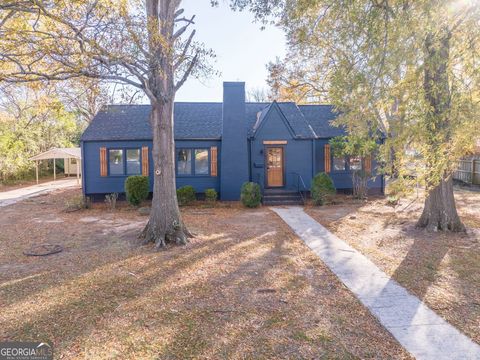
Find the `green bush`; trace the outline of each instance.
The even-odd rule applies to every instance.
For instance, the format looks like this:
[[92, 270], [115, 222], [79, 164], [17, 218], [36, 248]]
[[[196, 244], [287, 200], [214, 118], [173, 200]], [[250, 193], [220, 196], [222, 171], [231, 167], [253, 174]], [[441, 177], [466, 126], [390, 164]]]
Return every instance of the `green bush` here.
[[146, 176], [142, 176], [138, 175], [136, 176], [131, 176], [126, 179], [125, 184], [125, 191], [127, 200], [131, 205], [137, 206], [148, 197], [149, 193], [149, 178]]
[[254, 208], [259, 206], [261, 201], [261, 194], [260, 185], [256, 183], [252, 182], [246, 182], [242, 185], [241, 190], [241, 201], [243, 205], [250, 208]]
[[205, 197], [206, 201], [210, 202], [214, 202], [217, 200], [218, 196], [218, 194], [215, 189], [206, 189], [205, 192]]
[[336, 191], [332, 180], [327, 173], [322, 172], [317, 174], [312, 180], [311, 189], [311, 194], [313, 201], [314, 205], [323, 205], [331, 200]]
[[177, 189], [177, 197], [179, 205], [182, 206], [187, 205], [191, 203], [196, 200], [195, 191], [195, 190], [192, 186], [188, 185]]

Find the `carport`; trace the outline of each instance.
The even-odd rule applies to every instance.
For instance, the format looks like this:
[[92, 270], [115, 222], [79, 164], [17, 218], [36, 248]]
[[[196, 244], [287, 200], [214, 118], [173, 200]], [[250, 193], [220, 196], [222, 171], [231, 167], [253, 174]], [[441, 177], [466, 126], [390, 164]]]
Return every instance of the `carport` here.
[[52, 148], [52, 149], [37, 155], [31, 158], [30, 160], [35, 161], [36, 167], [36, 181], [38, 185], [39, 179], [39, 173], [38, 169], [39, 161], [44, 160], [48, 160], [53, 159], [54, 179], [56, 181], [56, 169], [55, 165], [56, 159], [68, 159], [70, 162], [70, 159], [76, 159], [76, 169], [77, 183], [80, 184], [80, 172], [81, 152], [81, 148]]

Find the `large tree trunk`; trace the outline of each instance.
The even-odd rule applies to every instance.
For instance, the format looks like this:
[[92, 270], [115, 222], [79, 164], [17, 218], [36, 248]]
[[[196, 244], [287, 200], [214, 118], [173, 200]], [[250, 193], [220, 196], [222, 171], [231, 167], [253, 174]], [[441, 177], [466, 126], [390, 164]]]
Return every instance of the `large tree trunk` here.
[[[390, 168], [390, 177], [393, 179], [398, 179], [399, 175], [399, 173], [396, 162], [397, 162], [397, 158], [396, 149], [394, 145], [391, 145], [389, 148], [389, 154], [390, 160], [389, 158]], [[392, 137], [391, 134], [390, 137]]]
[[191, 236], [182, 220], [176, 194], [174, 148], [174, 127], [173, 116], [175, 92], [175, 80], [173, 58], [174, 38], [173, 34], [175, 16], [180, 0], [147, 0], [145, 4], [148, 16], [149, 50], [151, 56], [149, 66], [149, 73], [148, 92], [152, 106], [150, 122], [152, 127], [153, 143], [152, 153], [154, 168], [154, 185], [151, 211], [148, 223], [140, 236], [144, 243], [155, 242], [157, 248], [164, 247], [168, 241], [178, 244], [187, 244], [187, 238]]
[[152, 105], [151, 121], [153, 136], [153, 146], [152, 155], [154, 166], [154, 185], [151, 211], [149, 221], [141, 235], [144, 243], [155, 242], [157, 248], [164, 247], [167, 242], [172, 242], [182, 245], [187, 243], [187, 239], [191, 236], [182, 220], [177, 200], [176, 192], [175, 175], [174, 147], [173, 124], [173, 100], [161, 105]]
[[451, 33], [446, 27], [427, 35], [425, 42], [424, 85], [425, 100], [430, 107], [426, 116], [426, 142], [429, 152], [426, 166], [427, 172], [426, 177], [427, 195], [423, 212], [416, 226], [425, 228], [430, 231], [447, 230], [456, 232], [465, 230], [456, 210], [453, 188], [453, 181], [448, 166], [444, 166], [445, 160], [448, 156], [446, 150], [452, 137], [450, 123], [450, 108], [451, 98], [448, 74], [448, 67], [450, 51], [450, 43]]
[[438, 231], [436, 230], [459, 232], [466, 230], [459, 217], [456, 209], [453, 188], [453, 181], [451, 175], [446, 180], [442, 180], [437, 186], [430, 191], [425, 201], [425, 204], [423, 212], [417, 224], [420, 227], [425, 228], [429, 231]]

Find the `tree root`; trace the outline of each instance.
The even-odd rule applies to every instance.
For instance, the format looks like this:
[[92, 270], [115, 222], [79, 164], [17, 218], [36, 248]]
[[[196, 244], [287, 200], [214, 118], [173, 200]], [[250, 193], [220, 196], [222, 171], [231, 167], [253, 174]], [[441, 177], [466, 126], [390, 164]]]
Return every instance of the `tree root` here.
[[425, 201], [423, 212], [416, 225], [416, 227], [425, 229], [430, 232], [442, 231], [461, 232], [465, 232], [466, 229], [457, 213], [453, 188], [453, 182], [450, 175], [446, 178], [441, 180], [432, 190], [431, 188]]
[[160, 249], [166, 247], [170, 243], [174, 243], [177, 245], [184, 245], [188, 244], [190, 238], [193, 238], [193, 235], [187, 228], [184, 224], [174, 226], [175, 224], [170, 229], [166, 230], [154, 229], [151, 225], [149, 221], [138, 237], [139, 240], [141, 240], [141, 245], [146, 245], [150, 243], [154, 243], [156, 249]]
[[422, 228], [429, 232], [445, 231], [456, 232], [466, 232], [466, 227], [459, 221], [452, 221], [437, 219], [434, 220], [430, 219], [423, 219], [421, 218], [416, 225], [417, 228]]

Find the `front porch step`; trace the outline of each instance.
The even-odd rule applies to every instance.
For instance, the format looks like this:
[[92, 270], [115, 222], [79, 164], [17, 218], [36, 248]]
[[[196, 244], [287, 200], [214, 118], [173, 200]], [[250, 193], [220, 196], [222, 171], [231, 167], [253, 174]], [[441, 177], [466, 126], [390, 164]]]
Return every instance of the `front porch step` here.
[[276, 200], [278, 199], [272, 200], [265, 200], [264, 199], [263, 204], [267, 206], [272, 206], [291, 205], [303, 205], [303, 202], [301, 198], [300, 199], [294, 200]]
[[278, 205], [303, 205], [303, 201], [301, 196], [299, 192], [285, 189], [265, 189], [263, 196], [263, 205], [271, 205], [273, 206]]
[[293, 190], [289, 189], [277, 188], [273, 188], [269, 189], [264, 189], [264, 194], [267, 195], [287, 195], [292, 194], [297, 195], [299, 194], [298, 191]]

